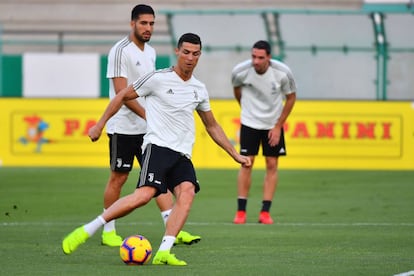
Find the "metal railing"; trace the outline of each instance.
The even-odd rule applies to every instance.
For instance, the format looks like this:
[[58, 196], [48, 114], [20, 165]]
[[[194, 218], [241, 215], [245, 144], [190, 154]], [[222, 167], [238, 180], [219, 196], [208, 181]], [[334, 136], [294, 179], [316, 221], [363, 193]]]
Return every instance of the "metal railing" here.
[[[164, 54], [171, 54], [177, 42], [178, 34], [174, 24], [174, 17], [188, 15], [227, 15], [231, 16], [238, 15], [254, 14], [260, 16], [265, 24], [267, 39], [277, 51], [276, 57], [283, 60], [288, 52], [308, 52], [314, 54], [321, 52], [334, 52], [346, 54], [351, 52], [374, 53], [376, 61], [376, 100], [387, 100], [388, 72], [388, 61], [391, 53], [414, 53], [414, 45], [407, 47], [390, 47], [385, 27], [387, 14], [414, 14], [414, 7], [411, 0], [409, 5], [381, 9], [377, 6], [365, 7], [361, 10], [320, 10], [286, 9], [226, 10], [162, 10], [158, 13], [166, 17], [167, 31], [155, 32], [151, 44], [167, 49]], [[373, 45], [365, 47], [349, 45], [340, 45], [328, 46], [321, 44], [316, 44], [299, 46], [286, 43], [280, 29], [279, 16], [284, 15], [295, 15], [313, 15], [317, 16], [330, 15], [364, 15], [371, 18], [375, 41], [373, 41]], [[66, 52], [68, 47], [92, 47], [96, 50], [102, 45], [101, 53], [106, 53], [110, 46], [121, 36], [127, 34], [123, 31], [81, 30], [5, 30], [0, 30], [0, 68], [2, 68], [2, 55], [7, 53], [2, 52], [3, 48], [17, 46], [29, 49], [33, 46], [54, 47], [58, 53]], [[207, 52], [216, 52], [220, 51], [237, 52], [249, 51], [251, 44], [241, 45], [210, 45], [206, 44], [203, 50]], [[0, 74], [0, 85], [2, 82], [2, 74]]]

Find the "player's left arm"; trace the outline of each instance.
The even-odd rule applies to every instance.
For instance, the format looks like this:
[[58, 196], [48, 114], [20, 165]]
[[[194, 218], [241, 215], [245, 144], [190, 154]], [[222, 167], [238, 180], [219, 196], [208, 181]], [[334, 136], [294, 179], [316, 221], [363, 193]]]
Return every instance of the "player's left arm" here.
[[296, 101], [296, 94], [297, 93], [293, 92], [291, 93], [286, 95], [286, 99], [282, 112], [275, 125], [274, 128], [271, 129], [268, 134], [269, 142], [270, 146], [275, 146], [279, 143], [281, 132], [281, 130], [292, 110]]
[[249, 158], [245, 156], [240, 155], [236, 150], [229, 140], [222, 128], [217, 122], [211, 110], [209, 111], [203, 111], [197, 110], [198, 113], [204, 125], [209, 136], [213, 139], [215, 143], [225, 150], [235, 161], [245, 166], [252, 166]]

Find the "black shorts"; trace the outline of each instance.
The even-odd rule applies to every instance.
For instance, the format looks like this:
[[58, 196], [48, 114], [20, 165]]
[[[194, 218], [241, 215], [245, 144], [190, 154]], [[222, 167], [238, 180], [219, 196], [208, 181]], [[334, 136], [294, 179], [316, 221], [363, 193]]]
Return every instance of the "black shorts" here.
[[140, 165], [142, 161], [142, 151], [141, 147], [143, 142], [143, 138], [144, 134], [135, 135], [131, 135], [121, 134], [113, 133], [115, 134], [108, 134], [109, 140], [110, 167], [112, 171], [123, 172], [128, 172], [132, 170], [134, 161], [134, 157], [136, 157]]
[[257, 156], [260, 144], [262, 145], [263, 156], [274, 156], [272, 157], [285, 156], [286, 152], [283, 127], [282, 129], [279, 143], [276, 146], [272, 147], [269, 144], [268, 134], [269, 130], [260, 130], [254, 129], [244, 125], [241, 125], [240, 136], [240, 154], [247, 156]]
[[191, 160], [182, 154], [165, 147], [161, 147], [150, 143], [145, 149], [143, 156], [143, 161], [140, 174], [140, 177], [137, 184], [137, 188], [144, 186], [148, 186], [155, 187], [158, 191], [155, 196], [157, 196], [162, 193], [166, 193], [168, 188], [172, 193], [176, 186], [185, 181], [193, 183], [196, 194], [200, 189], [200, 187], [196, 177], [195, 170], [191, 161]]

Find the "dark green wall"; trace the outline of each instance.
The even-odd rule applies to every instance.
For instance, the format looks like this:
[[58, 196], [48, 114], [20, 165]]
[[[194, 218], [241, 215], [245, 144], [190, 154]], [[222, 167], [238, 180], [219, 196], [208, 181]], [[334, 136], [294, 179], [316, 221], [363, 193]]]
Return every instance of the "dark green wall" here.
[[23, 84], [22, 73], [22, 55], [8, 55], [2, 57], [2, 61], [0, 70], [2, 83], [0, 83], [0, 97], [22, 97], [22, 88]]
[[107, 77], [106, 79], [107, 61], [107, 56], [101, 56], [100, 61], [101, 66], [100, 67], [100, 96], [103, 97], [109, 97], [109, 83]]

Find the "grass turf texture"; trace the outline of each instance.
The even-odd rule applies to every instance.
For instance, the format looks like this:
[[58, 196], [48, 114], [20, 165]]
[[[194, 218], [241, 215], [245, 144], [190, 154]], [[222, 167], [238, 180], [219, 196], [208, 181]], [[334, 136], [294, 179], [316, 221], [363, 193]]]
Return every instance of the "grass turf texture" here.
[[[404, 171], [305, 171], [285, 170], [280, 172], [280, 182], [272, 208], [272, 214], [276, 222], [274, 225], [258, 225], [257, 220], [261, 202], [263, 171], [254, 171], [253, 184], [247, 208], [249, 222], [245, 225], [232, 225], [236, 204], [236, 170], [197, 170], [202, 191], [197, 195], [185, 229], [203, 237], [199, 244], [188, 246], [176, 246], [172, 251], [180, 258], [188, 262], [188, 267], [154, 266], [150, 264], [138, 267], [124, 265], [119, 256], [119, 249], [100, 246], [100, 231], [70, 256], [63, 255], [61, 248], [61, 239], [71, 230], [95, 217], [102, 209], [102, 194], [108, 175], [108, 169], [50, 168], [0, 168], [0, 266], [2, 275], [135, 275], [139, 273], [148, 275], [389, 275], [414, 270], [414, 172]], [[160, 215], [153, 201], [146, 206], [117, 221], [118, 232], [122, 235], [142, 234], [151, 241], [154, 251], [158, 248], [164, 229]], [[136, 171], [124, 186], [123, 195], [135, 189]]]

